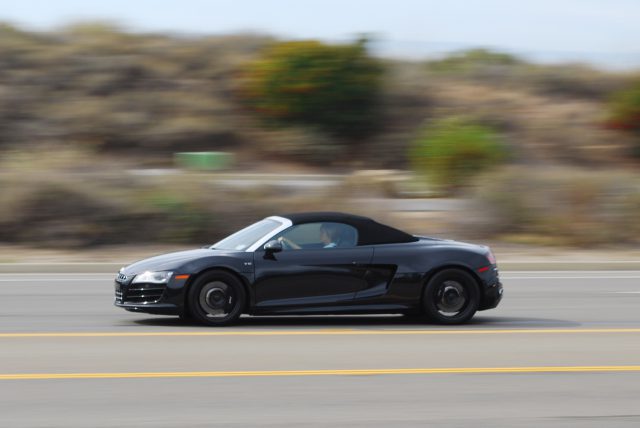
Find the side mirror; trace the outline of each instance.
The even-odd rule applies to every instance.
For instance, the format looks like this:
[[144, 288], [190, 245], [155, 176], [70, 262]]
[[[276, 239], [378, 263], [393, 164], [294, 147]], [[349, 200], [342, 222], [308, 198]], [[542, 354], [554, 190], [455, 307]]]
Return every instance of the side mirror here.
[[283, 250], [283, 246], [281, 242], [277, 240], [272, 240], [268, 242], [263, 247], [266, 253], [271, 254], [275, 253], [280, 252]]

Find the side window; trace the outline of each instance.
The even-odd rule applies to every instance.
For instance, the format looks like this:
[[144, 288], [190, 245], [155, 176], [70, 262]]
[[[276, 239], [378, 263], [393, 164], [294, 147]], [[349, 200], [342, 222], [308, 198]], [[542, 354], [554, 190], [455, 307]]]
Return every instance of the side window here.
[[297, 225], [293, 226], [282, 232], [276, 238], [282, 243], [285, 250], [312, 249], [327, 248], [344, 248], [357, 246], [358, 235], [357, 230], [353, 227], [347, 224], [331, 222], [317, 222]]

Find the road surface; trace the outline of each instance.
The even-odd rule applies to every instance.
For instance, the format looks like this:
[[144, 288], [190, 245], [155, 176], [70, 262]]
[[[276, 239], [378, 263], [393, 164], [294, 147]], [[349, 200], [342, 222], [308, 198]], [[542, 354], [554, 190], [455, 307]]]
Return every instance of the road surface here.
[[243, 318], [238, 326], [222, 329], [204, 328], [172, 318], [128, 313], [112, 306], [112, 274], [0, 274], [0, 427], [238, 427], [242, 426], [297, 427], [337, 426], [342, 427], [486, 426], [640, 427], [640, 271], [504, 272], [505, 297], [499, 309], [478, 313], [471, 325], [443, 328], [395, 316]]

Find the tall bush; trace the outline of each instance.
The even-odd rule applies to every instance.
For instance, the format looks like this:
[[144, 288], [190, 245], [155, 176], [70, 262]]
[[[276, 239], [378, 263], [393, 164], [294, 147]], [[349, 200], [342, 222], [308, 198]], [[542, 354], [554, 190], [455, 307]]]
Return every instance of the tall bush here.
[[247, 101], [266, 118], [279, 123], [316, 127], [334, 136], [347, 138], [359, 138], [370, 134], [376, 125], [379, 94], [382, 76], [382, 68], [380, 63], [368, 55], [365, 41], [344, 45], [330, 45], [315, 41], [278, 42], [266, 49], [260, 59], [249, 64], [243, 74], [242, 88]]

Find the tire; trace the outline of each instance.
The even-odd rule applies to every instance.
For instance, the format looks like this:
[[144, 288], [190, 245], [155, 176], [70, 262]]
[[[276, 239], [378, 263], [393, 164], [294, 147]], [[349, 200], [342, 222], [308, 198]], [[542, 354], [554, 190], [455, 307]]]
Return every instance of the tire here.
[[439, 324], [450, 325], [466, 323], [473, 317], [479, 307], [480, 293], [477, 281], [468, 273], [459, 269], [451, 268], [436, 273], [429, 281], [426, 286], [422, 302], [425, 313], [429, 320]]
[[239, 279], [227, 272], [221, 271], [208, 272], [197, 278], [194, 284], [189, 288], [188, 295], [188, 299], [189, 311], [193, 318], [203, 324], [213, 326], [223, 326], [230, 325], [237, 321], [244, 309], [246, 298], [246, 294], [243, 286]]

